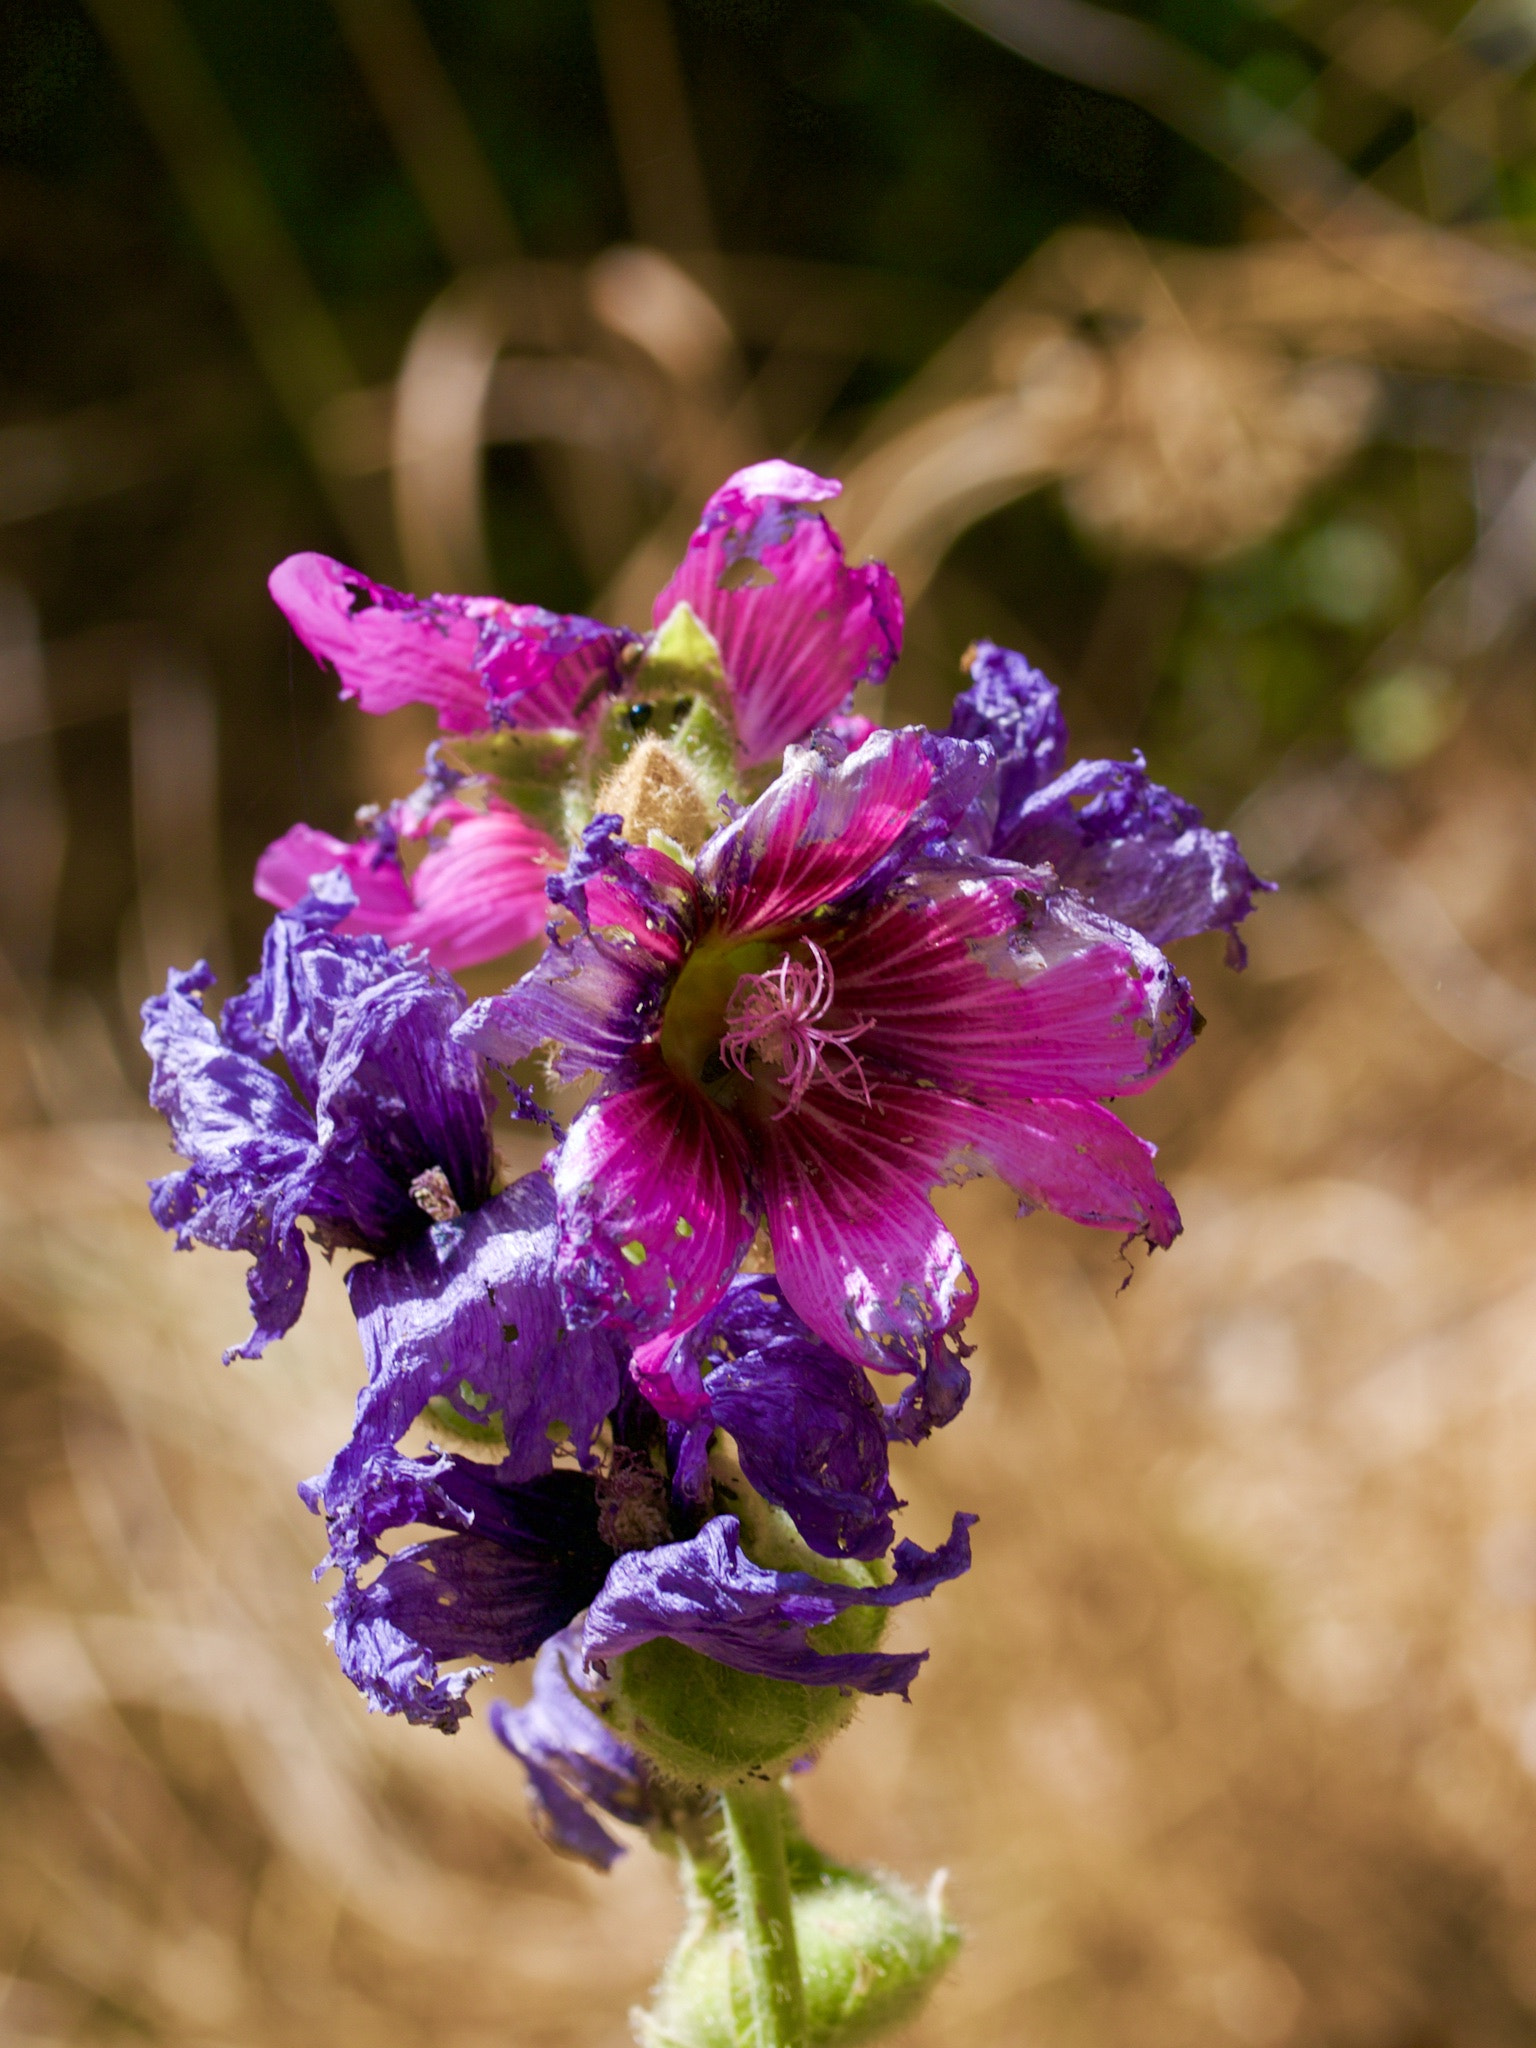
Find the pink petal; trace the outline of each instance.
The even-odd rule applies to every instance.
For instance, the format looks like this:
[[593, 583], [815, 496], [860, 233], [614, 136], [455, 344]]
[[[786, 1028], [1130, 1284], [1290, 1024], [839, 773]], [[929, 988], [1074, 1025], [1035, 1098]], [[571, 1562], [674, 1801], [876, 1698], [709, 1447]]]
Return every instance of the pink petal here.
[[462, 610], [462, 601], [424, 602], [383, 586], [323, 554], [302, 552], [279, 563], [268, 578], [271, 595], [309, 652], [338, 675], [342, 696], [356, 698], [363, 710], [382, 714], [418, 701], [433, 706], [443, 730], [465, 732], [483, 728], [489, 723], [486, 696], [474, 663], [481, 628]]
[[875, 907], [849, 930], [824, 940], [837, 995], [827, 1023], [834, 1029], [869, 1021], [857, 1044], [857, 1054], [961, 1093], [1010, 1099], [1042, 1095], [1104, 1096], [1140, 1090], [1187, 1046], [1192, 1032], [1188, 990], [1160, 953], [1123, 927], [1087, 916], [1072, 902], [1029, 895], [1025, 870], [1012, 874], [928, 873]]
[[336, 928], [346, 933], [371, 932], [399, 944], [416, 910], [411, 889], [397, 859], [370, 842], [346, 842], [301, 822], [268, 846], [258, 860], [253, 881], [254, 894], [281, 910], [290, 908], [309, 892], [311, 878], [340, 866], [345, 871], [359, 901], [356, 909]]
[[814, 506], [839, 494], [841, 485], [783, 461], [768, 461], [736, 473], [709, 500], [680, 567], [655, 601], [652, 620], [659, 626], [679, 602], [687, 601], [718, 642], [735, 706], [743, 765], [770, 760], [836, 712], [859, 681], [881, 682], [900, 651], [903, 620], [899, 590], [890, 572], [877, 562], [850, 569], [844, 561], [841, 539]]
[[1093, 1102], [1044, 1100], [1004, 1106], [962, 1105], [961, 1123], [976, 1154], [1021, 1197], [1021, 1208], [1046, 1208], [1085, 1225], [1142, 1235], [1151, 1245], [1167, 1248], [1183, 1229], [1174, 1200], [1151, 1169], [1156, 1148], [1129, 1130], [1111, 1111]]
[[965, 1144], [953, 1104], [935, 1093], [872, 1077], [872, 1107], [815, 1089], [793, 1113], [766, 1124], [760, 1133], [762, 1178], [777, 1275], [786, 1298], [807, 1325], [844, 1356], [883, 1370], [912, 1370], [921, 1363], [924, 1340], [960, 1325], [975, 1305], [976, 1284], [952, 1236], [931, 1205], [929, 1189], [955, 1177], [954, 1162]]
[[499, 723], [529, 728], [570, 726], [598, 710], [605, 685], [619, 681], [619, 656], [638, 636], [625, 628], [490, 597], [436, 596], [423, 600], [385, 586], [322, 554], [306, 553], [286, 558], [268, 578], [272, 596], [310, 652], [338, 675], [343, 697], [355, 697], [365, 711], [384, 713], [418, 701], [434, 707], [442, 730], [469, 733]]
[[368, 841], [347, 843], [301, 823], [267, 848], [257, 864], [254, 887], [258, 897], [286, 909], [308, 892], [311, 876], [341, 866], [359, 898], [357, 907], [338, 928], [346, 932], [374, 932], [390, 943], [425, 949], [435, 965], [453, 971], [502, 956], [541, 932], [549, 916], [544, 880], [562, 866], [563, 856], [548, 837], [508, 806], [498, 804], [484, 814], [455, 803], [439, 806], [434, 817], [452, 816], [447, 838], [407, 877], [397, 860]]
[[483, 814], [462, 807], [444, 842], [428, 853], [411, 879], [416, 911], [404, 934], [405, 941], [425, 949], [435, 964], [451, 972], [510, 953], [543, 930], [551, 911], [544, 887], [547, 876], [560, 871], [565, 858], [553, 841], [512, 807], [497, 804]]
[[[585, 883], [588, 921], [594, 926], [623, 928], [660, 959], [672, 965], [680, 964], [686, 949], [683, 933], [693, 928], [698, 916], [698, 890], [693, 875], [658, 850], [642, 846], [626, 846], [623, 854], [625, 865], [639, 877], [643, 887], [637, 891], [624, 887], [621, 880], [601, 871]], [[670, 923], [658, 915], [653, 902], [658, 895], [674, 914]]]
[[932, 784], [934, 772], [919, 728], [875, 734], [854, 754], [837, 763], [813, 748], [791, 748], [782, 773], [760, 799], [708, 841], [695, 866], [700, 885], [714, 894], [721, 928], [734, 933], [761, 931], [799, 919], [849, 892], [895, 847]]
[[672, 1326], [634, 1346], [630, 1367], [631, 1377], [642, 1394], [665, 1420], [687, 1423], [706, 1413], [709, 1403], [697, 1364], [689, 1357], [673, 1357], [679, 1340], [693, 1324]]
[[692, 1324], [719, 1299], [755, 1234], [757, 1210], [748, 1189], [746, 1157], [738, 1132], [701, 1091], [676, 1076], [651, 1045], [636, 1052], [611, 1091], [590, 1103], [573, 1125], [553, 1169], [560, 1216], [559, 1270], [564, 1294], [579, 1320], [616, 1321], [643, 1335]]

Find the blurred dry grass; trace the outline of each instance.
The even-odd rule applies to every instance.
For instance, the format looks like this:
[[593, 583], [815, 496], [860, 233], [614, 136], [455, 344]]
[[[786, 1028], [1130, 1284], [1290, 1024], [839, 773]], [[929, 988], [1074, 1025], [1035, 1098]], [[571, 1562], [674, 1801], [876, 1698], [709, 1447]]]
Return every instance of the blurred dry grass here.
[[[986, 2043], [1504, 2044], [1536, 2030], [1536, 1325], [1531, 1085], [1450, 1035], [1429, 924], [1389, 961], [1351, 917], [1362, 846], [1434, 901], [1484, 963], [1460, 1035], [1484, 1028], [1472, 1009], [1531, 966], [1529, 721], [1517, 698], [1473, 722], [1422, 787], [1334, 775], [1263, 794], [1247, 829], [1293, 887], [1262, 913], [1245, 982], [1197, 961], [1212, 1028], [1145, 1120], [1162, 1139], [1189, 1229], [1122, 1293], [1112, 1244], [1041, 1218], [1015, 1226], [997, 1187], [979, 1182], [949, 1198], [984, 1279], [974, 1402], [959, 1424], [902, 1465], [912, 1534], [931, 1539], [956, 1504], [981, 1511], [976, 1571], [901, 1625], [935, 1652], [910, 1705], [875, 1703], [804, 1788], [812, 1826], [831, 1846], [917, 1876], [946, 1863], [971, 1945], [912, 2040]], [[140, 1185], [165, 1155], [148, 1123], [15, 1133], [0, 1178], [0, 1300], [6, 1328], [6, 1839], [0, 1854], [6, 2037], [17, 2041], [617, 2043], [675, 1922], [668, 1870], [642, 1846], [608, 1882], [553, 1859], [524, 1821], [518, 1775], [476, 1721], [454, 1744], [364, 1715], [321, 1641], [321, 1594], [307, 1580], [319, 1535], [292, 1492], [343, 1430], [357, 1373], [356, 1338], [332, 1275], [297, 1333], [261, 1364], [221, 1372], [216, 1355], [242, 1316], [237, 1261], [172, 1255], [144, 1216]]]

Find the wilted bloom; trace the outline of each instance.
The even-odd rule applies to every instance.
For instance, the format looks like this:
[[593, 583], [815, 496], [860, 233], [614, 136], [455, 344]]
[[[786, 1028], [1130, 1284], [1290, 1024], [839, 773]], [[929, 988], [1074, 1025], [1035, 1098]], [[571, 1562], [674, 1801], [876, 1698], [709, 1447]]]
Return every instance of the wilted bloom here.
[[[924, 1595], [968, 1566], [967, 1516], [938, 1553], [899, 1545], [891, 1578], [879, 1566], [842, 1565], [837, 1583], [752, 1562], [744, 1550], [735, 1499], [708, 1467], [708, 1438], [717, 1424], [729, 1428], [757, 1500], [783, 1512], [812, 1555], [878, 1560], [890, 1546], [892, 1508], [882, 1411], [855, 1368], [817, 1342], [762, 1280], [756, 1303], [734, 1298], [696, 1334], [700, 1353], [731, 1357], [705, 1380], [712, 1407], [692, 1432], [669, 1431], [649, 1404], [621, 1382], [605, 1331], [562, 1332], [554, 1267], [553, 1196], [539, 1174], [509, 1189], [494, 1230], [503, 1278], [489, 1318], [517, 1317], [505, 1355], [488, 1374], [484, 1347], [466, 1346], [451, 1308], [434, 1324], [402, 1258], [353, 1269], [354, 1292], [370, 1366], [351, 1439], [302, 1494], [328, 1520], [329, 1557], [344, 1579], [332, 1602], [333, 1640], [343, 1668], [376, 1709], [451, 1729], [464, 1715], [466, 1689], [491, 1666], [523, 1660], [588, 1607], [582, 1654], [592, 1668], [640, 1642], [666, 1636], [738, 1671], [868, 1692], [905, 1691], [923, 1658], [868, 1649], [827, 1655], [805, 1633], [851, 1607], [877, 1609]], [[399, 1441], [436, 1396], [429, 1418], [451, 1425], [456, 1415], [501, 1438], [507, 1454], [494, 1464], [454, 1451], [402, 1452]], [[376, 1571], [382, 1536], [413, 1525], [442, 1532], [392, 1553]], [[552, 1441], [573, 1437], [583, 1469], [550, 1469]], [[384, 1285], [359, 1295], [355, 1277], [373, 1272]], [[442, 1669], [463, 1656], [486, 1660], [472, 1669]], [[603, 1449], [586, 1450], [605, 1421]], [[607, 1404], [594, 1424], [593, 1395]]]
[[573, 1625], [548, 1638], [535, 1657], [530, 1700], [520, 1708], [493, 1698], [487, 1712], [492, 1732], [524, 1765], [536, 1827], [550, 1845], [606, 1871], [624, 1851], [595, 1816], [641, 1826], [653, 1817], [659, 1803], [656, 1778], [643, 1757], [621, 1739], [582, 1699], [581, 1626]]
[[970, 686], [957, 697], [948, 731], [958, 739], [987, 742], [997, 755], [997, 814], [987, 851], [1023, 863], [1048, 863], [1060, 882], [1160, 946], [1216, 929], [1227, 933], [1229, 964], [1243, 966], [1247, 954], [1235, 928], [1252, 911], [1254, 894], [1274, 887], [1254, 876], [1232, 834], [1207, 828], [1198, 809], [1149, 779], [1143, 762], [1081, 761], [1066, 769], [1067, 729], [1055, 687], [1018, 652], [981, 640], [965, 656]]
[[[385, 712], [411, 701], [431, 704], [448, 734], [566, 729], [579, 744], [566, 772], [596, 774], [601, 732], [615, 696], [630, 690], [631, 744], [651, 718], [647, 664], [655, 654], [656, 689], [671, 696], [688, 687], [661, 656], [666, 622], [689, 614], [702, 628], [731, 771], [748, 772], [841, 711], [857, 683], [882, 681], [900, 648], [902, 613], [895, 581], [881, 565], [847, 566], [838, 537], [818, 507], [838, 494], [841, 485], [780, 460], [735, 473], [710, 499], [680, 566], [655, 600], [653, 635], [489, 598], [409, 598], [318, 554], [292, 556], [272, 573], [271, 592], [300, 637], [366, 711]], [[257, 893], [283, 907], [299, 898], [319, 866], [344, 865], [360, 898], [351, 926], [424, 947], [439, 965], [457, 968], [490, 958], [533, 936], [543, 922], [542, 891], [553, 845], [542, 826], [522, 822], [514, 805], [492, 796], [487, 811], [474, 812], [448, 798], [413, 829], [422, 833], [448, 826], [446, 839], [409, 878], [375, 833], [355, 848], [301, 824], [268, 849], [257, 869]]]
[[[602, 1330], [568, 1331], [551, 1288], [556, 1237], [553, 1193], [542, 1173], [501, 1188], [491, 1134], [492, 1101], [481, 1062], [448, 1036], [466, 1001], [455, 983], [370, 936], [339, 933], [354, 898], [344, 876], [334, 874], [269, 928], [260, 972], [214, 1024], [198, 998], [211, 979], [205, 967], [170, 978], [169, 992], [145, 1005], [145, 1043], [155, 1063], [150, 1100], [166, 1114], [189, 1167], [153, 1185], [152, 1212], [185, 1245], [200, 1242], [253, 1255], [248, 1284], [257, 1326], [237, 1356], [253, 1357], [297, 1320], [307, 1289], [309, 1257], [301, 1220], [326, 1252], [345, 1247], [371, 1253], [345, 1276], [369, 1371], [350, 1456], [393, 1443], [431, 1398], [444, 1399], [470, 1422], [493, 1410], [519, 1479], [548, 1473], [556, 1440], [583, 1456], [618, 1394], [622, 1356], [618, 1340]], [[279, 1055], [287, 1080], [265, 1063]]]
[[1175, 1206], [1152, 1172], [1150, 1151], [1100, 1099], [1142, 1090], [1186, 1048], [1193, 1028], [1188, 990], [1155, 945], [1062, 886], [1051, 870], [993, 856], [998, 765], [992, 748], [912, 730], [876, 733], [850, 755], [831, 735], [788, 752], [782, 776], [703, 845], [691, 873], [655, 849], [627, 846], [603, 818], [552, 895], [572, 916], [538, 965], [507, 993], [476, 1005], [456, 1031], [464, 1042], [508, 1063], [549, 1042], [562, 1080], [595, 1070], [603, 1084], [576, 1121], [553, 1169], [560, 1206], [560, 1275], [574, 1320], [623, 1323], [641, 1341], [637, 1368], [654, 1398], [685, 1419], [699, 1398], [665, 1363], [673, 1340], [717, 1303], [764, 1219], [782, 1295], [808, 1327], [843, 1356], [884, 1369], [916, 1370], [975, 1303], [973, 1278], [928, 1198], [932, 1186], [990, 1168], [1011, 1184], [1023, 1203], [1168, 1244], [1179, 1229]]
[[[356, 1248], [384, 1256], [426, 1234], [433, 1215], [473, 1212], [491, 1197], [495, 1167], [489, 1127], [492, 1104], [480, 1061], [448, 1036], [466, 1001], [457, 985], [367, 935], [338, 935], [356, 900], [346, 877], [334, 873], [268, 929], [260, 971], [214, 1022], [202, 1010], [201, 995], [214, 979], [206, 965], [169, 975], [167, 992], [144, 1004], [144, 1044], [154, 1064], [149, 1099], [166, 1117], [187, 1167], [152, 1184], [152, 1213], [183, 1247], [198, 1242], [252, 1254], [248, 1286], [256, 1327], [236, 1356], [254, 1357], [298, 1318], [308, 1286], [309, 1258], [300, 1222], [306, 1218], [323, 1249]], [[287, 1067], [286, 1080], [267, 1063], [279, 1057]]]

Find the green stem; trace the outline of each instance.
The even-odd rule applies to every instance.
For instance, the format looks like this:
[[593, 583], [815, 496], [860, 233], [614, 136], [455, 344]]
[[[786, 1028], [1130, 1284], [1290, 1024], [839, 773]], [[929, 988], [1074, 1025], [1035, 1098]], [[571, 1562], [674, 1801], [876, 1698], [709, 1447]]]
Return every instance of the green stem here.
[[783, 1797], [777, 1786], [749, 1785], [720, 1794], [737, 1912], [746, 1954], [754, 2038], [752, 2048], [807, 2048], [804, 1998], [794, 1927], [783, 1821]]

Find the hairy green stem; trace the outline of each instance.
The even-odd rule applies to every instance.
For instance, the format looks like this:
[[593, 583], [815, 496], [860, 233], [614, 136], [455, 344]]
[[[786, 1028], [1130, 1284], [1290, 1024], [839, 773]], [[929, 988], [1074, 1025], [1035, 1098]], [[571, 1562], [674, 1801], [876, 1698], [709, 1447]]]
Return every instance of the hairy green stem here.
[[777, 1785], [749, 1785], [720, 1794], [738, 1919], [747, 1959], [754, 2048], [807, 2048], [805, 2005], [794, 1925], [784, 1829], [784, 1799]]

